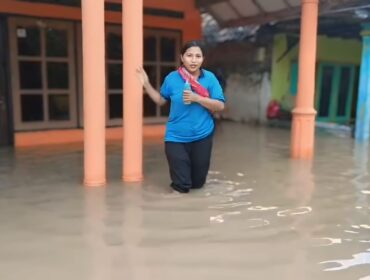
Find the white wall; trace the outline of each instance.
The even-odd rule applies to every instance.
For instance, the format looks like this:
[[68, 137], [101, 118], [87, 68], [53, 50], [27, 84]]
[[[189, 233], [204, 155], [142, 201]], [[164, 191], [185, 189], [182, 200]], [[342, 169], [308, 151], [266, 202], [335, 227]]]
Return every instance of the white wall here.
[[226, 108], [223, 114], [223, 118], [239, 122], [260, 123], [264, 123], [266, 120], [266, 110], [271, 94], [270, 78], [268, 73], [266, 72], [262, 74], [256, 73], [245, 75], [234, 73], [228, 76], [225, 94], [226, 100], [227, 98]]

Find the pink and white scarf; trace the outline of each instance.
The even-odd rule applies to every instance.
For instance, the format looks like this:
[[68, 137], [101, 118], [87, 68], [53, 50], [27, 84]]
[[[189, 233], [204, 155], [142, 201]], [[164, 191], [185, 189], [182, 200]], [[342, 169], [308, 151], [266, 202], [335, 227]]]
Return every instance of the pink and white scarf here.
[[201, 96], [206, 97], [210, 97], [210, 95], [209, 91], [198, 82], [196, 78], [187, 71], [184, 66], [180, 66], [178, 69], [178, 71], [181, 76], [184, 80], [184, 81], [188, 81], [190, 83], [192, 90]]

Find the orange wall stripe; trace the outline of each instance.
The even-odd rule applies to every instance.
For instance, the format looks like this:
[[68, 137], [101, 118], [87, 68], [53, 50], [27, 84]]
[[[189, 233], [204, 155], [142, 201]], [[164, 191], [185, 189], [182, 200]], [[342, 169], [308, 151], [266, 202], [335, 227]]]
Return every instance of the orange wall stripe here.
[[[19, 132], [15, 133], [15, 147], [27, 147], [40, 145], [44, 145], [61, 144], [83, 142], [83, 129], [67, 129], [65, 130], [35, 131], [36, 132]], [[162, 141], [165, 133], [165, 125], [149, 125], [143, 127], [143, 136], [145, 141], [149, 141], [154, 139]], [[123, 134], [123, 130], [121, 126], [116, 128], [106, 128], [106, 140], [122, 140]]]
[[[183, 41], [186, 41], [194, 39], [199, 39], [202, 37], [201, 24], [201, 19], [199, 11], [196, 9], [194, 1], [182, 0], [183, 1], [165, 0], [146, 0], [144, 3], [145, 7], [160, 8], [185, 12], [185, 19], [178, 19], [152, 16], [148, 15], [144, 15], [144, 27], [154, 28], [173, 29], [182, 31], [183, 35]], [[22, 2], [13, 0], [0, 0], [0, 13], [6, 13], [20, 15], [51, 18], [56, 19], [72, 20], [81, 21], [81, 11], [79, 8], [46, 4]], [[109, 11], [105, 13], [106, 22], [120, 24], [122, 17], [121, 13]], [[116, 3], [120, 3], [120, 0], [111, 0], [108, 2]]]

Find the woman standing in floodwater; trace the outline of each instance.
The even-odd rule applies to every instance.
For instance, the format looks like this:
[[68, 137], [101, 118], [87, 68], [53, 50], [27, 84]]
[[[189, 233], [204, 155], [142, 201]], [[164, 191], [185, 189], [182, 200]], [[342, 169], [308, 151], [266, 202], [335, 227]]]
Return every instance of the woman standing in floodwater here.
[[201, 188], [205, 183], [209, 168], [212, 148], [212, 142], [214, 127], [215, 127], [212, 112], [219, 112], [223, 110], [225, 101], [222, 89], [217, 79], [213, 73], [202, 68], [201, 67], [204, 60], [204, 50], [201, 44], [197, 41], [190, 41], [183, 46], [180, 57], [182, 64], [178, 70], [174, 71], [167, 75], [161, 87], [160, 92], [153, 88], [145, 71], [141, 68], [137, 70], [139, 78], [143, 85], [146, 92], [157, 105], [164, 105], [167, 101], [171, 101], [169, 118], [166, 126], [165, 143], [165, 152], [169, 166], [170, 176], [172, 181], [171, 186], [174, 190], [183, 193], [188, 193], [190, 189]]

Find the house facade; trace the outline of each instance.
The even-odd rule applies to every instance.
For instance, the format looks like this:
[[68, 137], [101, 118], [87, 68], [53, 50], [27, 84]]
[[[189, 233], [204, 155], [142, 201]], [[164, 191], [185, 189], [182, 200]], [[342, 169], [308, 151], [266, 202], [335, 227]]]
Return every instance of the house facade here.
[[[356, 107], [358, 96], [359, 75], [362, 58], [362, 41], [358, 38], [350, 38], [332, 37], [322, 35], [318, 36], [317, 50], [316, 73], [315, 108], [317, 112], [317, 121], [337, 124], [350, 125], [354, 124], [356, 117]], [[272, 61], [272, 99], [279, 101], [285, 110], [293, 110], [298, 88], [298, 58], [299, 48], [297, 44], [294, 44], [296, 36], [291, 34], [278, 34], [274, 37]], [[353, 37], [359, 37], [357, 33]]]
[[[82, 52], [82, 38], [81, 5], [80, 0], [1, 0], [0, 5], [0, 137], [0, 144], [20, 146], [49, 143], [60, 143], [82, 140], [83, 117]], [[144, 0], [144, 66], [150, 77], [151, 82], [158, 88], [166, 75], [179, 66], [179, 51], [184, 41], [201, 38], [201, 17], [194, 0], [186, 1], [156, 0]], [[106, 88], [106, 122], [108, 138], [121, 138], [123, 90], [122, 40], [122, 1], [111, 0], [105, 2]], [[163, 124], [168, 112], [168, 107], [159, 108], [144, 94], [143, 106], [145, 131], [150, 134], [163, 134]]]

